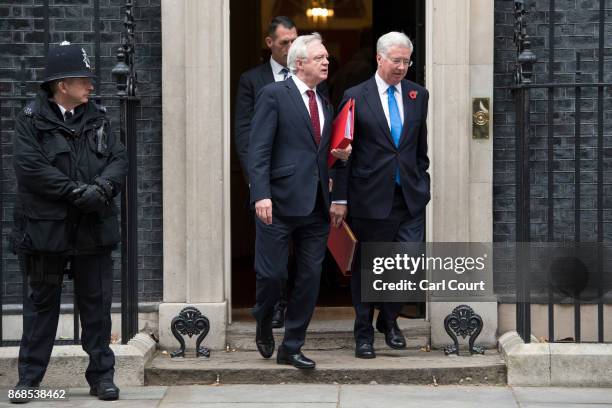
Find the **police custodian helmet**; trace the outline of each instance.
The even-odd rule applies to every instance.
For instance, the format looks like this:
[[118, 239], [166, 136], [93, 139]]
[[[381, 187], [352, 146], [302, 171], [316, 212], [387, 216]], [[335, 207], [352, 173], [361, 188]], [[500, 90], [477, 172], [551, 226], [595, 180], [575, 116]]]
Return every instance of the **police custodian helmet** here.
[[41, 85], [43, 87], [50, 82], [56, 80], [66, 78], [85, 77], [94, 78], [95, 76], [92, 70], [90, 61], [84, 48], [74, 44], [65, 41], [58, 45], [51, 46], [48, 53], [44, 79]]

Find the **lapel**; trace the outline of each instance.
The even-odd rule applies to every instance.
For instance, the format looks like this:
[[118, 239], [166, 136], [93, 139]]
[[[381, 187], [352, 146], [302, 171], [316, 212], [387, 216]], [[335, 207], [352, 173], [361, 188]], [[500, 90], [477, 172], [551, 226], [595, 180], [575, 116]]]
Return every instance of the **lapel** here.
[[381, 102], [375, 78], [373, 76], [366, 84], [364, 88], [364, 98], [373, 114], [381, 129], [392, 146], [395, 147], [393, 139], [390, 132], [389, 126], [387, 122]]
[[269, 61], [266, 62], [261, 65], [260, 76], [263, 85], [267, 85], [267, 84], [275, 82], [274, 76], [272, 70], [272, 68]]
[[409, 132], [410, 128], [409, 124], [416, 119], [416, 104], [417, 100], [410, 99], [409, 94], [412, 89], [406, 80], [402, 80], [401, 84], [402, 94], [403, 107], [404, 111], [404, 120], [402, 129], [402, 133], [400, 139], [399, 147], [400, 147], [409, 141], [412, 136]]
[[[302, 96], [299, 91], [293, 79], [289, 78], [283, 82], [287, 88], [288, 93], [293, 103], [296, 110], [305, 122], [305, 123], [310, 134], [313, 145], [316, 149], [316, 144], [314, 140], [314, 133], [312, 127], [309, 113], [304, 103]], [[326, 121], [327, 123], [327, 116]]]

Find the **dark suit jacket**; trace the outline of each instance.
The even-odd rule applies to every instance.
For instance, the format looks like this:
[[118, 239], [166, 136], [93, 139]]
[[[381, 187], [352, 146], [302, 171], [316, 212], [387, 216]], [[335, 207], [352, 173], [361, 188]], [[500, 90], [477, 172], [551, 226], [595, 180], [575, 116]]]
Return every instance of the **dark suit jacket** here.
[[240, 78], [236, 97], [234, 129], [235, 142], [236, 148], [243, 172], [247, 177], [248, 173], [247, 159], [248, 155], [249, 136], [254, 109], [256, 96], [262, 88], [266, 85], [274, 82], [274, 78], [270, 63], [271, 62], [267, 61], [243, 73]]
[[[249, 135], [257, 96], [259, 92], [264, 86], [275, 82], [269, 59], [267, 61], [243, 73], [240, 78], [236, 97], [234, 129], [235, 144], [243, 172], [248, 181], [248, 167], [247, 163], [249, 143]], [[317, 92], [324, 97], [328, 97], [328, 91], [325, 81], [317, 86]]]
[[[395, 186], [395, 175], [398, 165], [400, 170], [400, 180], [406, 204], [412, 216], [419, 214], [430, 200], [430, 177], [428, 173], [429, 161], [427, 154], [427, 131], [426, 122], [429, 96], [427, 90], [414, 82], [402, 80], [401, 84], [404, 113], [404, 121], [398, 149], [394, 144], [383, 109], [374, 77], [358, 85], [347, 90], [344, 95], [341, 106], [350, 98], [355, 98], [355, 120], [353, 149], [347, 165], [346, 179], [336, 179], [336, 188], [338, 196], [348, 199], [348, 214], [352, 217], [376, 219], [388, 218], [392, 208]], [[416, 91], [416, 99], [411, 99], [409, 95], [411, 91]]]
[[270, 198], [273, 204], [273, 215], [290, 216], [305, 216], [310, 214], [315, 207], [318, 188], [321, 190], [326, 210], [330, 205], [327, 162], [333, 115], [331, 104], [324, 97], [322, 109], [325, 119], [320, 142], [318, 148], [314, 139], [309, 113], [293, 79], [289, 78], [285, 81], [277, 82], [264, 87], [257, 98], [251, 129], [248, 159], [251, 199], [252, 204], [261, 199]]

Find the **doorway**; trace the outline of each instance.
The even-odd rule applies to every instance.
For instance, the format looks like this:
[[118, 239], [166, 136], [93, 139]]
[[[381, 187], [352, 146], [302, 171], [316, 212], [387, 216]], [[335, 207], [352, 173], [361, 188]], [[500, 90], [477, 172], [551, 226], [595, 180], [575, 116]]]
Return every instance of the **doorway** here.
[[[231, 117], [235, 115], [235, 96], [240, 75], [245, 71], [270, 59], [264, 40], [269, 22], [274, 16], [283, 15], [290, 17], [295, 23], [300, 34], [316, 31], [321, 34], [330, 56], [328, 87], [332, 104], [337, 107], [345, 90], [371, 77], [375, 71], [375, 43], [379, 36], [390, 31], [402, 31], [408, 35], [415, 47], [412, 57], [414, 63], [407, 75], [407, 79], [425, 85], [425, 0], [339, 0], [326, 2], [333, 6], [333, 17], [315, 19], [306, 15], [306, 10], [313, 1], [303, 0], [230, 0], [230, 49]], [[232, 308], [252, 307], [255, 300], [254, 248], [255, 236], [254, 216], [248, 205], [249, 191], [236, 152], [232, 126], [231, 157], [231, 217], [232, 269], [231, 278]], [[351, 306], [349, 279], [343, 276], [328, 253], [324, 262], [318, 306]]]

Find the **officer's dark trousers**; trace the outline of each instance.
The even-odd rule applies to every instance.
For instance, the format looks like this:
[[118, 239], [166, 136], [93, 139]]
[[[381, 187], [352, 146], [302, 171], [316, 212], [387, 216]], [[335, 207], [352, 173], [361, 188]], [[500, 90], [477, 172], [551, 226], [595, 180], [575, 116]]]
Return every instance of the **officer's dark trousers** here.
[[[88, 353], [90, 360], [85, 374], [88, 384], [92, 385], [104, 378], [113, 379], [115, 358], [109, 346], [111, 330], [112, 274], [112, 261], [110, 253], [72, 257], [72, 267], [76, 295], [82, 329], [81, 337], [83, 349]], [[60, 307], [61, 283], [52, 281], [52, 279], [40, 280], [36, 279], [29, 282], [29, 296], [24, 300], [23, 331], [20, 347], [18, 367], [20, 384], [29, 385], [38, 385], [42, 380], [49, 362], [57, 329]], [[52, 266], [45, 271], [45, 276], [62, 273], [65, 262], [58, 263], [56, 258], [44, 264]], [[20, 257], [20, 267], [32, 276], [32, 255]]]
[[287, 280], [287, 268], [289, 242], [292, 238], [296, 261], [296, 271], [294, 287], [288, 302], [285, 320], [285, 333], [283, 345], [291, 354], [299, 352], [304, 343], [307, 328], [315, 308], [320, 286], [321, 266], [324, 258], [329, 228], [329, 216], [319, 195], [314, 211], [306, 217], [284, 217], [273, 214], [273, 223], [267, 226], [257, 218], [256, 223], [255, 265], [256, 279], [256, 304], [252, 312], [259, 324], [269, 324], [275, 305], [279, 298], [281, 287]]
[[[393, 203], [390, 215], [385, 219], [377, 219], [349, 218], [349, 224], [360, 243], [369, 242], [422, 242], [424, 238], [424, 212], [414, 216], [410, 214], [404, 200], [401, 188], [396, 186]], [[358, 245], [354, 260], [353, 271], [351, 278], [351, 286], [352, 300], [356, 315], [354, 329], [355, 340], [357, 344], [367, 343], [372, 344], [374, 340], [374, 332], [372, 322], [375, 304], [361, 301], [361, 245]], [[394, 302], [380, 303], [380, 311], [385, 322], [392, 322], [396, 320], [402, 304]]]

